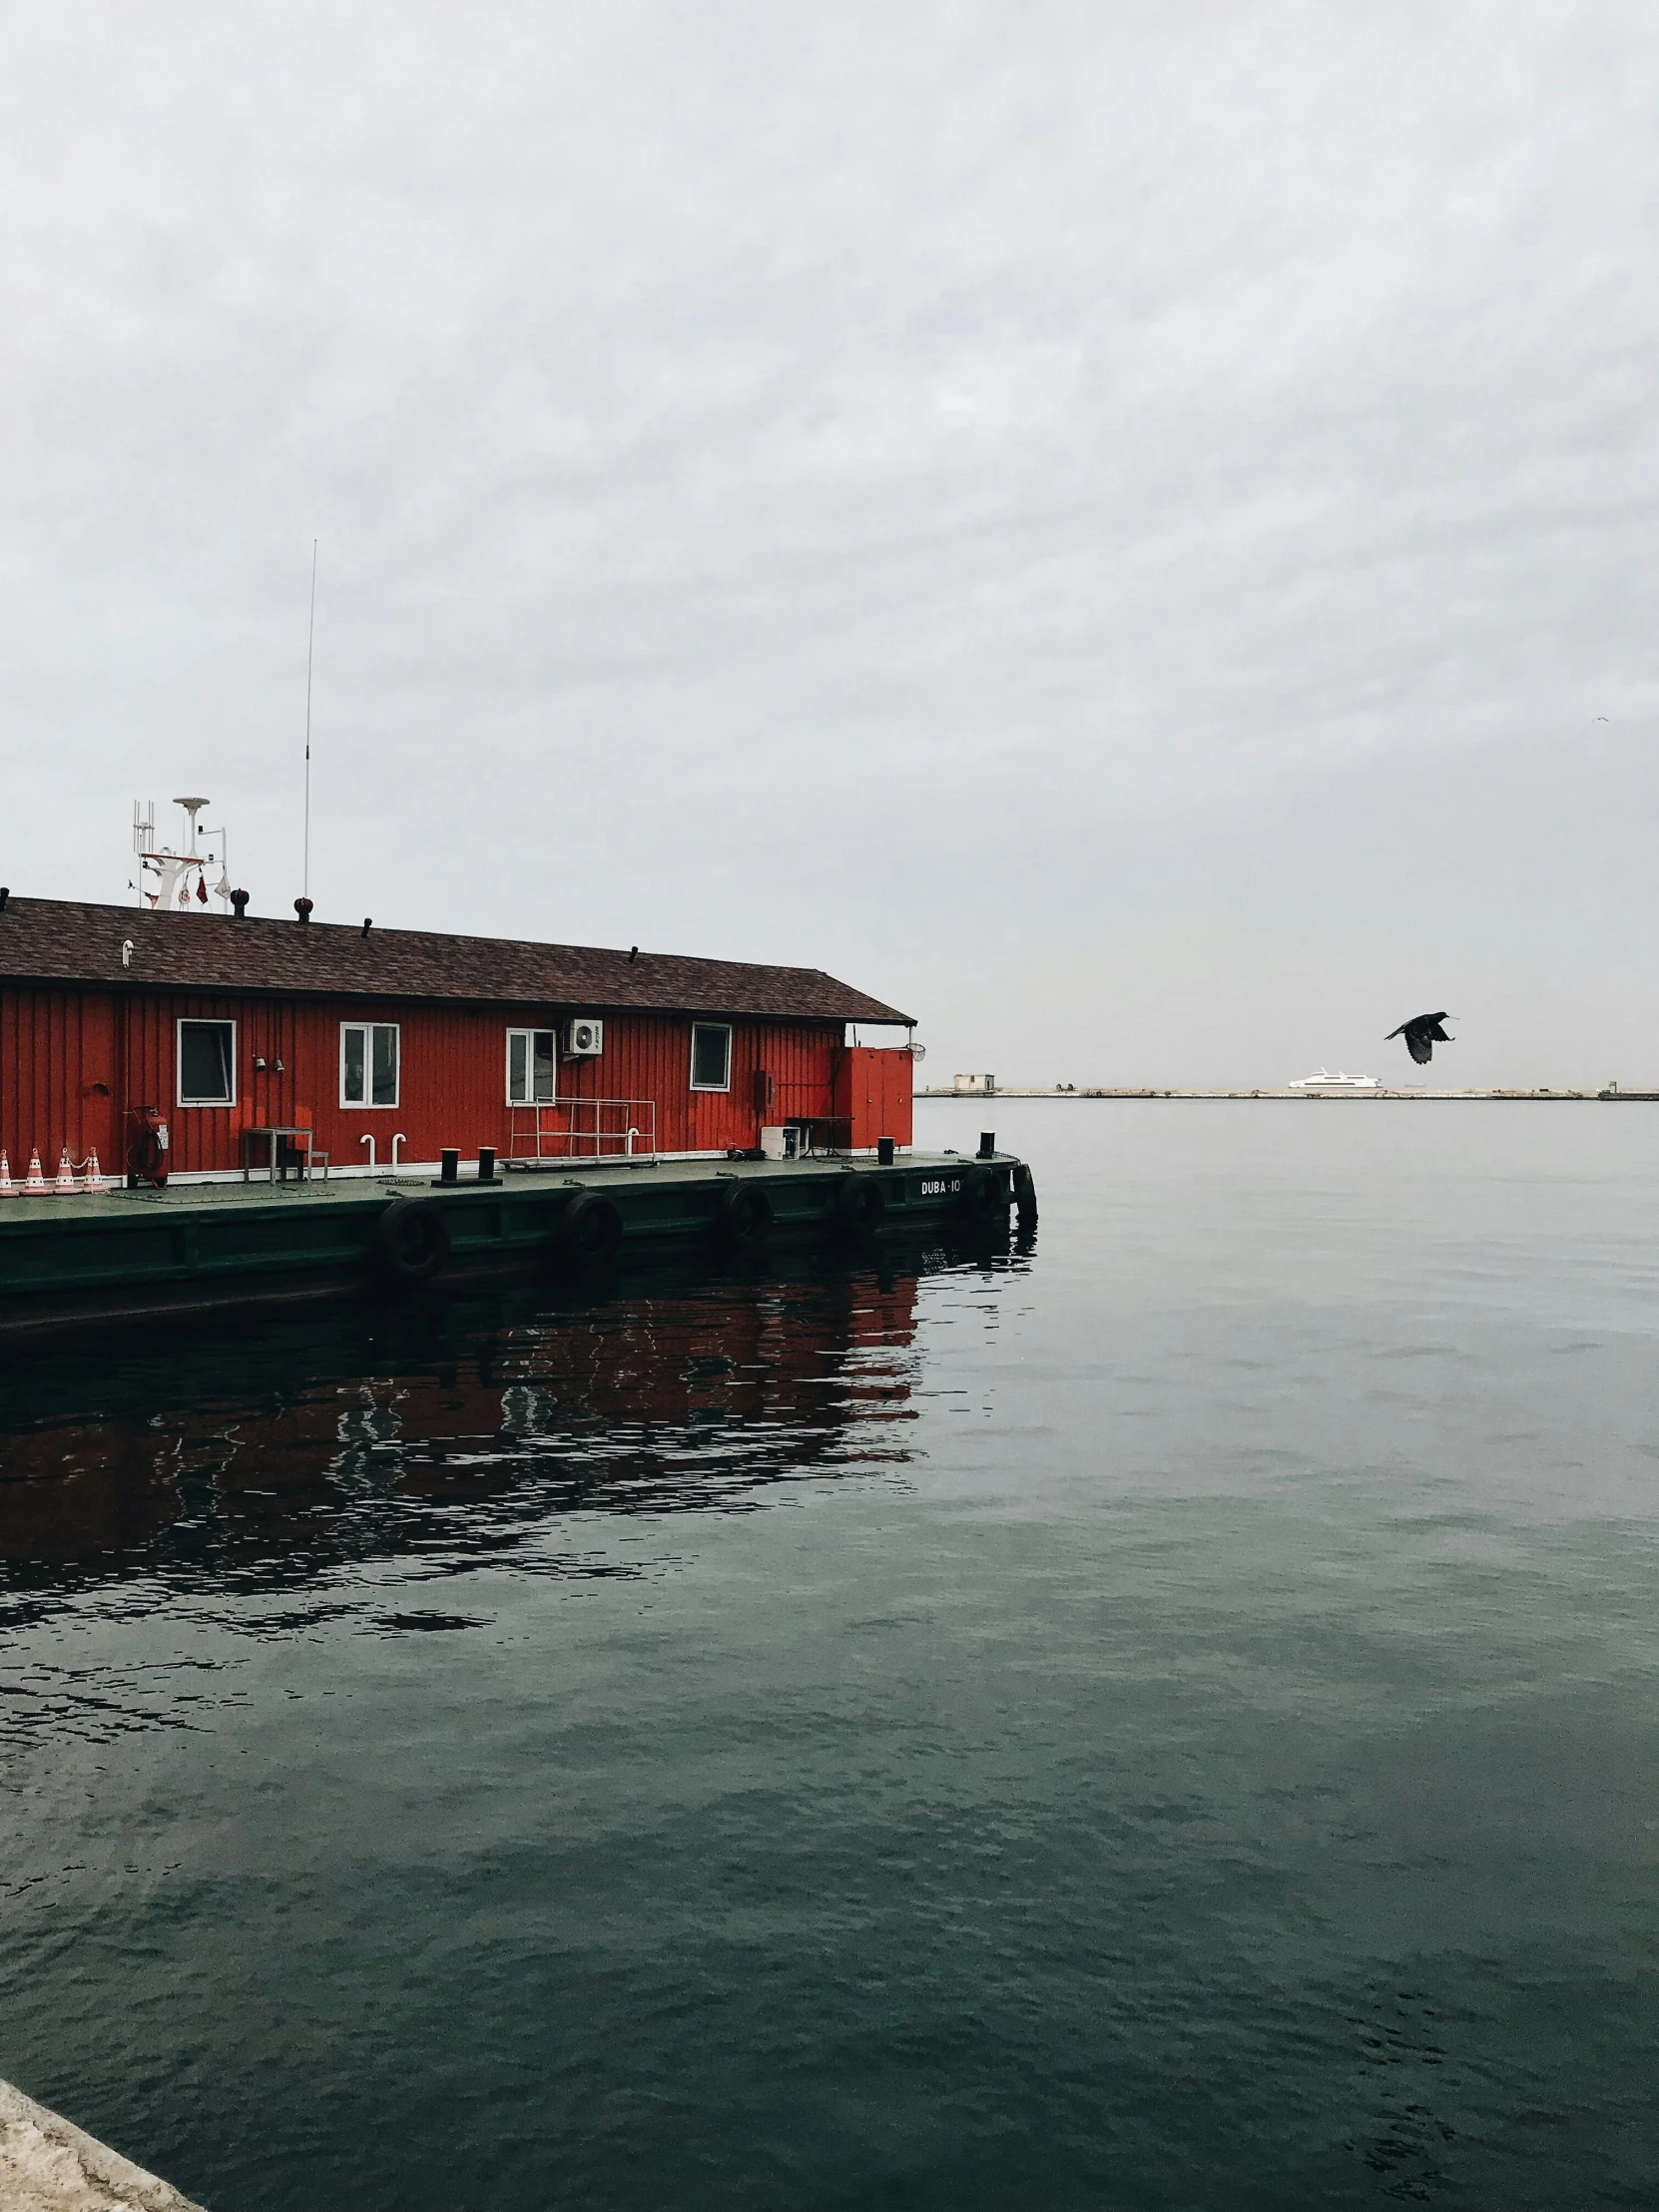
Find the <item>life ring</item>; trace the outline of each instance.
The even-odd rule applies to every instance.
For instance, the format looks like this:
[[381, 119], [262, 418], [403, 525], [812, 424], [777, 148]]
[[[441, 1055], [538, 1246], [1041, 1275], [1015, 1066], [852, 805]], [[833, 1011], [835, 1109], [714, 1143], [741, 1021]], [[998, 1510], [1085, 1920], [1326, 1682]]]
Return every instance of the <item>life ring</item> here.
[[1005, 1221], [1009, 1200], [1008, 1174], [1004, 1168], [976, 1167], [964, 1175], [958, 1203], [962, 1211], [973, 1221], [989, 1223], [995, 1218], [999, 1207]]
[[724, 1185], [716, 1205], [716, 1228], [722, 1240], [731, 1249], [741, 1252], [754, 1251], [762, 1245], [773, 1220], [772, 1204], [765, 1191], [755, 1185], [734, 1181]]
[[883, 1187], [871, 1177], [850, 1172], [841, 1177], [833, 1200], [833, 1216], [836, 1227], [844, 1234], [857, 1235], [871, 1232], [878, 1227], [884, 1215], [886, 1202]]
[[370, 1236], [370, 1252], [376, 1270], [384, 1280], [399, 1287], [420, 1285], [432, 1279], [450, 1253], [450, 1231], [441, 1211], [432, 1201], [405, 1196], [392, 1200], [375, 1219]]
[[562, 1211], [555, 1232], [555, 1247], [563, 1258], [587, 1269], [606, 1266], [615, 1258], [623, 1240], [623, 1219], [614, 1202], [602, 1193], [590, 1189], [579, 1192]]

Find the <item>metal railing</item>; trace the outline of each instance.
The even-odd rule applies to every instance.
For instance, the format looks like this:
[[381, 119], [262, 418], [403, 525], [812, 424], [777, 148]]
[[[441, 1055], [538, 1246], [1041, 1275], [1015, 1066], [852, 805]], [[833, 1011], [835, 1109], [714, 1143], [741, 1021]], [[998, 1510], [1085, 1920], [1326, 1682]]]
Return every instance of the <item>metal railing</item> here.
[[537, 1105], [510, 1105], [509, 1159], [545, 1160], [655, 1157], [657, 1147], [655, 1100], [570, 1098]]

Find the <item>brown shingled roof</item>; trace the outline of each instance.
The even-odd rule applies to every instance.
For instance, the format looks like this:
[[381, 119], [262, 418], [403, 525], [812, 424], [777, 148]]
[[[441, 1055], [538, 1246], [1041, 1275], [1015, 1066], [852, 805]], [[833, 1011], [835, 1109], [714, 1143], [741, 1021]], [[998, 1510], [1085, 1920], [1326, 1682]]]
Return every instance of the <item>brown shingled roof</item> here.
[[[631, 965], [627, 951], [416, 931], [333, 925], [13, 897], [0, 915], [0, 980], [312, 995], [542, 1004], [586, 1011], [628, 1010], [907, 1024], [912, 1018], [817, 970], [641, 952]], [[122, 965], [122, 944], [133, 941], [131, 966]]]

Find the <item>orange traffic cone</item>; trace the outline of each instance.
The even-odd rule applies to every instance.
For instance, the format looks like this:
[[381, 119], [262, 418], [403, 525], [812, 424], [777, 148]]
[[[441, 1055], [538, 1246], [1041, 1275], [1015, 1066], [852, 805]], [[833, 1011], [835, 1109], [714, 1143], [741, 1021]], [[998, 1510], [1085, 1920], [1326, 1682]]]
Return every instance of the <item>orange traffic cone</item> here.
[[59, 1167], [53, 1188], [56, 1192], [72, 1194], [76, 1190], [75, 1176], [67, 1147], [61, 1152]]
[[43, 1192], [46, 1188], [38, 1146], [32, 1148], [31, 1157], [25, 1183], [25, 1190], [31, 1194]]
[[15, 1189], [11, 1176], [7, 1154], [4, 1148], [0, 1146], [0, 1197], [13, 1195]]
[[105, 1186], [97, 1152], [94, 1147], [83, 1165], [82, 1191], [91, 1194], [101, 1194]]

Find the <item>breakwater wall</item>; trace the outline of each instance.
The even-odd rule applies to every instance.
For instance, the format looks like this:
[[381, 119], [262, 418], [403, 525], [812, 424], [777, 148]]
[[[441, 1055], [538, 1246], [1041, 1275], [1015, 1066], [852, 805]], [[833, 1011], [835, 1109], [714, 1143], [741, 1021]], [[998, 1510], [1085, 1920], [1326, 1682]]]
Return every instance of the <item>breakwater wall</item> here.
[[919, 1100], [951, 1100], [985, 1109], [999, 1099], [1046, 1099], [1116, 1101], [1320, 1101], [1326, 1103], [1390, 1102], [1394, 1103], [1519, 1102], [1546, 1103], [1576, 1102], [1659, 1103], [1659, 1091], [1636, 1091], [1614, 1086], [1602, 1089], [1533, 1089], [1318, 1088], [1195, 1089], [1174, 1087], [1027, 1087], [998, 1085], [994, 1092], [958, 1092], [952, 1089], [919, 1090], [912, 1095]]

